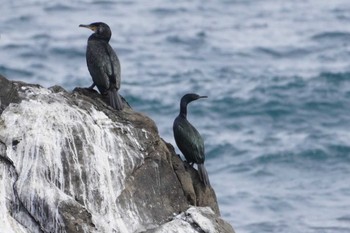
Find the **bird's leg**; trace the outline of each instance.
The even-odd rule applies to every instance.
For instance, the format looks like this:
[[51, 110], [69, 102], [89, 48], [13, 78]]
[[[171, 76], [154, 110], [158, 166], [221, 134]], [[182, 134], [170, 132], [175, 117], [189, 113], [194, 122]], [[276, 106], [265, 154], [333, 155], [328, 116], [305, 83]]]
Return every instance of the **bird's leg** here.
[[190, 167], [189, 163], [186, 161], [185, 160], [184, 165], [184, 166], [187, 171]]
[[93, 89], [96, 85], [94, 82], [92, 85], [87, 88], [89, 89]]

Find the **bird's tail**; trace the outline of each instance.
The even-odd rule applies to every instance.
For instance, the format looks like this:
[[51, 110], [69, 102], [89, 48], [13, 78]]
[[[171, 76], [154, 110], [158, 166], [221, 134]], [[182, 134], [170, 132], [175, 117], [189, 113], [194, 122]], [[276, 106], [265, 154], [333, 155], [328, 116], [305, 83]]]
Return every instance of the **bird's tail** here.
[[113, 88], [112, 88], [109, 90], [108, 91], [110, 105], [115, 109], [118, 110], [122, 110], [123, 108], [123, 103], [119, 94], [118, 93], [117, 89]]
[[205, 168], [204, 163], [200, 164], [198, 164], [198, 171], [200, 179], [203, 183], [206, 186], [210, 186], [210, 184], [208, 174]]

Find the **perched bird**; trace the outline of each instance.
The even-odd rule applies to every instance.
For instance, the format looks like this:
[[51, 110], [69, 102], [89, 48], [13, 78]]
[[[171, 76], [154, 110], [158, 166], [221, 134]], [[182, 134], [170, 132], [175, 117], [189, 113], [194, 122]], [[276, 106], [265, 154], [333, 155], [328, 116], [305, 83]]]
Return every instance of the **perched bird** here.
[[123, 109], [123, 103], [118, 93], [119, 87], [120, 89], [121, 73], [120, 62], [115, 52], [109, 44], [109, 41], [111, 37], [111, 31], [108, 25], [102, 22], [98, 22], [87, 25], [79, 25], [79, 27], [83, 27], [91, 29], [94, 33], [88, 38], [88, 41], [86, 53], [86, 59], [89, 72], [92, 77], [93, 83], [89, 88], [94, 88], [95, 84], [102, 95], [108, 95], [110, 104], [114, 109], [121, 110]]
[[201, 180], [205, 186], [210, 186], [208, 175], [204, 165], [205, 158], [204, 147], [204, 142], [201, 136], [194, 126], [191, 125], [187, 119], [187, 105], [191, 102], [198, 99], [203, 98], [207, 98], [207, 96], [200, 96], [193, 93], [184, 95], [181, 99], [180, 106], [180, 112], [174, 121], [173, 126], [173, 131], [175, 140], [178, 147], [183, 154], [189, 164], [192, 165], [195, 163], [198, 165], [198, 170], [199, 176]]

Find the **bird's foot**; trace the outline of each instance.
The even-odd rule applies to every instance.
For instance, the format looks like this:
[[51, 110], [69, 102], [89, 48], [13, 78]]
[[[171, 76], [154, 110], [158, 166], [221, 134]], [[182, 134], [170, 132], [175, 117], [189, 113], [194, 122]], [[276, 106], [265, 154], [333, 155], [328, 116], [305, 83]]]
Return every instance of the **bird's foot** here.
[[92, 85], [87, 88], [89, 89], [93, 89], [96, 85], [94, 82]]

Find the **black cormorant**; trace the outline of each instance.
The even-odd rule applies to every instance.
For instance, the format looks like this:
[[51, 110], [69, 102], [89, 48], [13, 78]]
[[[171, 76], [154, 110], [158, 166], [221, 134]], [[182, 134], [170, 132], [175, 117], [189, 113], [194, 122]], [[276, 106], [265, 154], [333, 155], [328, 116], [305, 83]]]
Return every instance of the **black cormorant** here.
[[115, 52], [109, 44], [109, 41], [111, 37], [111, 31], [108, 25], [102, 22], [98, 22], [87, 25], [79, 25], [79, 27], [85, 27], [90, 29], [95, 32], [88, 38], [88, 41], [86, 55], [86, 59], [89, 72], [92, 77], [93, 83], [89, 88], [92, 88], [96, 85], [99, 91], [103, 95], [108, 95], [110, 104], [113, 108], [118, 110], [122, 110], [123, 106], [122, 100], [118, 93], [120, 86], [120, 79], [121, 81], [120, 72], [121, 74], [120, 64], [119, 60]]
[[200, 98], [207, 98], [207, 96], [200, 96], [193, 93], [184, 95], [181, 99], [180, 106], [180, 112], [174, 121], [173, 126], [174, 137], [177, 145], [180, 150], [183, 154], [189, 164], [193, 165], [195, 162], [198, 166], [198, 170], [199, 176], [201, 180], [205, 186], [210, 186], [208, 175], [204, 165], [205, 158], [204, 147], [204, 142], [201, 136], [194, 126], [191, 125], [187, 119], [187, 105], [191, 102]]

